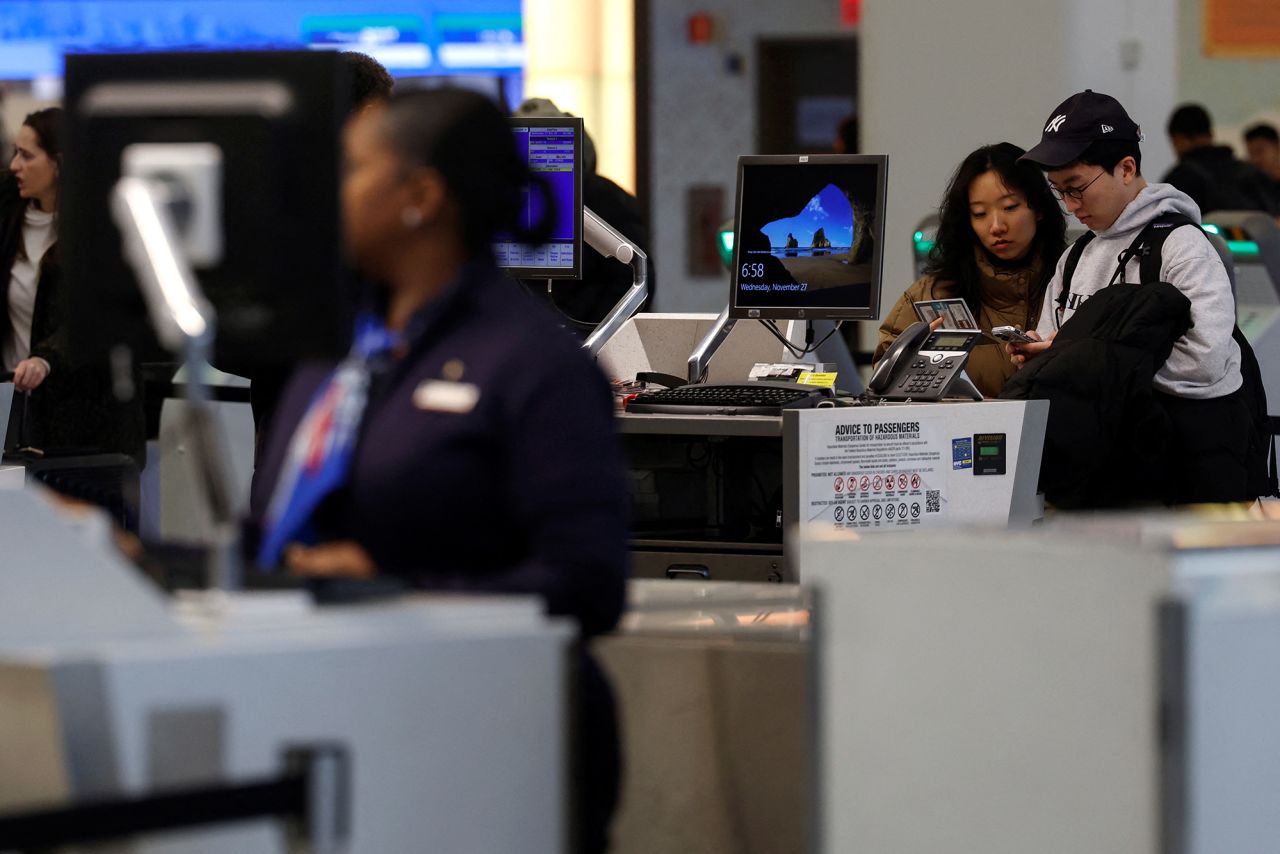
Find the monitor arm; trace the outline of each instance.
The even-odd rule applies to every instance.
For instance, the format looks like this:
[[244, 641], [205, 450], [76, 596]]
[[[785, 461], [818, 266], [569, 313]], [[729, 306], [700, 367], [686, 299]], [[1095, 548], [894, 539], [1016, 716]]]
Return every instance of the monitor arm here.
[[688, 379], [690, 384], [701, 382], [709, 367], [709, 362], [726, 339], [736, 324], [736, 319], [729, 316], [730, 307], [726, 305], [716, 320], [713, 326], [706, 334], [688, 358]]
[[213, 516], [215, 539], [209, 558], [209, 581], [212, 588], [228, 590], [239, 586], [238, 531], [226, 458], [207, 381], [214, 337], [215, 313], [200, 288], [189, 261], [176, 236], [177, 231], [167, 205], [168, 189], [156, 179], [126, 175], [117, 181], [111, 195], [111, 214], [122, 235], [124, 255], [137, 275], [157, 337], [166, 348], [182, 355], [191, 374], [184, 391], [189, 404], [189, 431], [198, 472]]
[[151, 179], [127, 176], [118, 180], [113, 190], [111, 204], [113, 219], [122, 232], [124, 254], [138, 277], [153, 327], [161, 344], [168, 350], [188, 355], [199, 352], [208, 357], [212, 349], [215, 322], [213, 308], [204, 297], [185, 254], [179, 250], [174, 225], [161, 190]]
[[584, 241], [606, 258], [613, 258], [632, 267], [633, 284], [609, 313], [586, 339], [584, 347], [592, 357], [596, 356], [607, 341], [637, 312], [648, 296], [648, 266], [646, 253], [587, 207], [583, 206], [583, 227]]

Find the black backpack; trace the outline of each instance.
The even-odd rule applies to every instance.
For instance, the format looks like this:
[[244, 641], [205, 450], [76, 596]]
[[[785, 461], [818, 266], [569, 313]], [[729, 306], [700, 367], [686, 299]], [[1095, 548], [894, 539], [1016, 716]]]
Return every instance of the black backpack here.
[[[1231, 333], [1241, 352], [1242, 387], [1253, 426], [1247, 463], [1250, 479], [1249, 492], [1260, 497], [1280, 495], [1272, 426], [1259, 364], [1252, 348], [1236, 324]], [[1124, 281], [1124, 268], [1133, 257], [1140, 257], [1139, 283], [1160, 281], [1163, 245], [1172, 230], [1189, 224], [1200, 231], [1198, 222], [1183, 214], [1167, 212], [1148, 223], [1118, 258], [1118, 268], [1111, 281]], [[1087, 231], [1070, 246], [1064, 265], [1062, 290], [1057, 299], [1060, 310], [1065, 308], [1068, 302], [1072, 277], [1085, 248], [1096, 235], [1091, 231]]]

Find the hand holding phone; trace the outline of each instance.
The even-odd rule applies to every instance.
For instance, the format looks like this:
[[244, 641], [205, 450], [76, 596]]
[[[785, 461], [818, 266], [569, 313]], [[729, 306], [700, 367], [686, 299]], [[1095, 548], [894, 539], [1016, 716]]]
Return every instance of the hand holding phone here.
[[1013, 326], [1006, 325], [994, 327], [991, 332], [992, 337], [1006, 343], [1032, 343], [1038, 340]]
[[[1047, 350], [1056, 336], [1056, 332], [1051, 332], [1043, 341], [1039, 338], [1038, 333], [1017, 333], [1030, 340], [1019, 340], [1015, 338], [1007, 341], [1004, 347], [1014, 365], [1020, 368], [1030, 359]], [[1001, 327], [1003, 331], [1014, 327]], [[996, 337], [995, 329], [991, 336]]]

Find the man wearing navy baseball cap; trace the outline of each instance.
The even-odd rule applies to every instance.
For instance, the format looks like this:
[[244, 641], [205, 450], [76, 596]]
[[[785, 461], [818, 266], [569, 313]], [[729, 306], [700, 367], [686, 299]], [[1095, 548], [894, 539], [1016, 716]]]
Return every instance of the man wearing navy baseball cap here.
[[[1168, 468], [1178, 471], [1177, 487], [1161, 495], [1169, 503], [1248, 500], [1258, 495], [1248, 475], [1257, 469], [1247, 450], [1258, 443], [1251, 422], [1252, 386], [1243, 394], [1242, 348], [1234, 337], [1235, 307], [1229, 277], [1219, 255], [1200, 228], [1178, 226], [1200, 224], [1200, 211], [1188, 196], [1168, 184], [1148, 183], [1141, 174], [1141, 130], [1117, 99], [1088, 89], [1070, 97], [1047, 115], [1040, 142], [1019, 159], [1041, 166], [1057, 198], [1089, 231], [1064, 253], [1049, 284], [1035, 335], [1041, 342], [1008, 347], [1015, 363], [1023, 364], [1049, 350], [1058, 331], [1090, 299], [1113, 283], [1145, 284], [1143, 270], [1154, 282], [1155, 258], [1142, 257], [1158, 253], [1158, 281], [1170, 284], [1190, 301], [1190, 326], [1179, 336], [1180, 324], [1169, 333], [1173, 349], [1162, 365], [1156, 364], [1150, 387], [1173, 428]], [[1068, 340], [1081, 337], [1079, 322], [1053, 355], [1060, 360]], [[1080, 323], [1097, 323], [1097, 307], [1083, 316]], [[1113, 297], [1133, 295], [1115, 291], [1100, 305], [1113, 306]]]

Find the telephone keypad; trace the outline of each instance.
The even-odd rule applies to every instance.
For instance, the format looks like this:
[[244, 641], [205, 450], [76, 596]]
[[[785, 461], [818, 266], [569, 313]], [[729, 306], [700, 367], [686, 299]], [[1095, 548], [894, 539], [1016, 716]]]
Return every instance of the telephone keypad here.
[[885, 394], [888, 399], [938, 400], [942, 398], [954, 377], [964, 369], [968, 353], [980, 337], [981, 332], [964, 330], [939, 330], [930, 334], [917, 353], [911, 356], [906, 368]]

